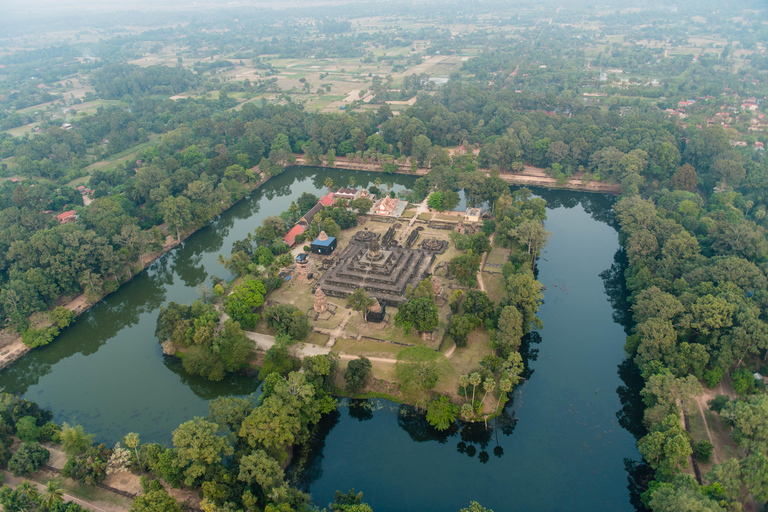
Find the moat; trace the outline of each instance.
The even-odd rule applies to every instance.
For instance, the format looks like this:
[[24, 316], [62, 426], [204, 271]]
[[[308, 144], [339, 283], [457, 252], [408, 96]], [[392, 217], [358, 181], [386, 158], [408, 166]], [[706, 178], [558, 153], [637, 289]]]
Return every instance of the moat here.
[[[625, 459], [639, 460], [633, 435], [623, 427], [640, 428], [630, 403], [624, 407], [617, 387], [625, 401], [634, 396], [621, 377], [631, 381], [632, 371], [622, 364], [624, 339], [621, 270], [615, 259], [619, 246], [610, 211], [612, 199], [599, 194], [535, 190], [548, 201], [546, 228], [554, 234], [538, 265], [538, 279], [547, 287], [540, 313], [545, 328], [529, 343], [531, 378], [518, 388], [506, 414], [486, 430], [481, 423], [439, 436], [407, 408], [383, 400], [350, 408], [343, 404], [326, 422], [326, 435], [303, 475], [304, 484], [320, 507], [330, 501], [335, 490], [361, 489], [376, 512], [408, 509], [428, 511], [457, 510], [474, 499], [495, 510], [632, 510]], [[49, 346], [31, 352], [0, 374], [0, 385], [7, 391], [21, 394], [54, 412], [56, 421], [81, 424], [99, 440], [111, 445], [129, 431], [139, 432], [142, 441], [169, 442], [173, 428], [195, 416], [206, 416], [208, 400], [220, 395], [258, 393], [258, 382], [250, 376], [232, 376], [217, 384], [187, 376], [176, 361], [164, 358], [153, 332], [158, 309], [169, 301], [188, 303], [198, 297], [197, 286], [210, 283], [211, 274], [229, 277], [217, 260], [219, 253], [228, 256], [232, 244], [257, 227], [266, 216], [278, 214], [303, 192], [320, 193], [328, 175], [340, 186], [353, 177], [357, 187], [368, 186], [377, 178], [391, 182], [393, 191], [410, 187], [416, 177], [329, 169], [294, 168], [275, 178], [153, 264], [150, 269], [95, 306]]]

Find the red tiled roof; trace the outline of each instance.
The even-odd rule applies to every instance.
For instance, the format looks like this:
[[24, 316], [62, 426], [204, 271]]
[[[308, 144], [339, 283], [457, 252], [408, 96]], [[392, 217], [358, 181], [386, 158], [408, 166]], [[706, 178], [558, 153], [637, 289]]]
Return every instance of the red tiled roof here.
[[303, 233], [306, 229], [302, 226], [298, 224], [291, 228], [288, 232], [283, 239], [291, 248], [295, 243], [295, 237], [299, 234]]
[[333, 205], [335, 201], [334, 194], [335, 193], [331, 192], [323, 196], [319, 199], [319, 203], [323, 204], [323, 206], [327, 207]]
[[56, 216], [59, 221], [64, 221], [76, 216], [76, 211], [74, 210], [69, 210], [71, 211], [64, 212]]

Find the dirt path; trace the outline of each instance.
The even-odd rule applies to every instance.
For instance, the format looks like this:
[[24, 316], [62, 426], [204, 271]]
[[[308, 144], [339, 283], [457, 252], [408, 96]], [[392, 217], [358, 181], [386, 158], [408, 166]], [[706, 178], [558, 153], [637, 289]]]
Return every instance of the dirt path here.
[[[697, 399], [696, 401], [698, 409], [702, 418], [708, 438], [711, 444], [715, 447], [715, 443], [711, 434], [705, 414], [700, 400]], [[718, 464], [719, 462], [716, 451], [714, 449], [712, 455], [714, 464]]]
[[[85, 500], [78, 498], [66, 493], [63, 493], [64, 502], [73, 502], [87, 509], [97, 512], [127, 512], [131, 509], [130, 504], [127, 499], [125, 504], [120, 504], [97, 500]], [[45, 485], [36, 481], [27, 479], [14, 477], [9, 471], [3, 471], [4, 479], [3, 483], [13, 488], [15, 488], [24, 482], [28, 482], [37, 488], [41, 494], [45, 492]], [[37, 475], [43, 476], [38, 473]]]
[[[479, 269], [477, 273], [477, 278], [480, 291], [484, 292], [486, 291], [482, 275], [483, 269], [489, 252], [484, 252], [482, 256], [480, 265]], [[495, 232], [490, 236], [489, 240], [492, 245]]]
[[455, 343], [453, 343], [450, 349], [445, 353], [445, 357], [448, 358], [450, 358], [455, 351], [457, 347], [456, 347]]
[[[364, 356], [368, 359], [373, 362], [377, 362], [394, 364], [398, 362], [396, 359], [377, 357], [372, 357]], [[351, 360], [358, 359], [359, 355], [343, 354], [339, 354], [340, 359], [347, 360]]]

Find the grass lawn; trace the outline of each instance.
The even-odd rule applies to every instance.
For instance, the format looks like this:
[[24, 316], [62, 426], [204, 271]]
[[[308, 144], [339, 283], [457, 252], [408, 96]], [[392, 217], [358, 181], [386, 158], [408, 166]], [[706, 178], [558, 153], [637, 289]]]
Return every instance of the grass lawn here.
[[426, 212], [419, 215], [419, 220], [423, 220], [427, 221], [432, 220], [433, 214], [429, 212]]
[[486, 259], [486, 263], [498, 264], [502, 265], [507, 262], [509, 257], [510, 251], [507, 249], [500, 247], [494, 246], [491, 251], [488, 255]]
[[329, 339], [328, 335], [315, 332], [310, 332], [305, 342], [308, 343], [320, 346], [325, 346]]
[[339, 339], [332, 348], [332, 351], [339, 353], [369, 356], [370, 357], [395, 358], [399, 352], [403, 351], [403, 347], [398, 345], [365, 339], [358, 340], [350, 339]]
[[409, 219], [413, 217], [415, 214], [416, 213], [415, 210], [406, 210], [401, 214], [401, 218]]
[[126, 161], [138, 155], [138, 153], [149, 147], [154, 146], [160, 143], [161, 138], [154, 134], [147, 142], [139, 144], [121, 152], [111, 155], [103, 160], [92, 164], [86, 167], [85, 170], [90, 173], [95, 170], [102, 170]]
[[388, 307], [386, 312], [389, 317], [389, 323], [383, 329], [380, 324], [369, 323], [365, 324], [359, 314], [353, 314], [346, 326], [346, 331], [352, 334], [359, 334], [379, 339], [392, 340], [402, 343], [412, 345], [420, 344], [420, 338], [417, 332], [412, 329], [410, 333], [405, 335], [400, 327], [394, 326], [394, 319], [397, 309], [393, 307]]
[[501, 274], [484, 272], [482, 274], [483, 281], [488, 295], [494, 302], [498, 303], [503, 298], [505, 282]]

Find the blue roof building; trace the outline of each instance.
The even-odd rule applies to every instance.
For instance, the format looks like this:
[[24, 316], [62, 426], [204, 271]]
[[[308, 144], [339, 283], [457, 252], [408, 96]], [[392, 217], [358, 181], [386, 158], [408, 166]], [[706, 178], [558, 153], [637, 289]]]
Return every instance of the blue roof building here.
[[319, 235], [312, 243], [309, 250], [313, 253], [327, 255], [331, 254], [337, 246], [337, 241], [336, 237], [330, 237], [322, 230]]

